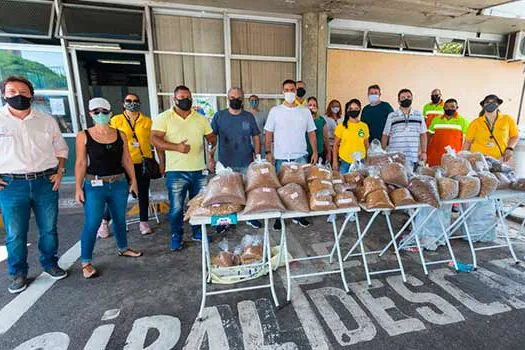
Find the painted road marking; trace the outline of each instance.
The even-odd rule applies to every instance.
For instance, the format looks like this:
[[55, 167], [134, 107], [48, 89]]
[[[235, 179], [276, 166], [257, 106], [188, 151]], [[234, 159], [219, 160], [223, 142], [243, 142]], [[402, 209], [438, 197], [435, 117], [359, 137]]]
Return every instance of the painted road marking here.
[[[49, 290], [56, 281], [46, 274], [42, 273], [30, 284], [28, 288], [0, 310], [0, 334], [6, 333], [38, 300], [47, 290]], [[80, 256], [80, 240], [75, 245], [68, 250], [59, 260], [59, 265], [66, 270], [70, 268]]]
[[[8, 256], [7, 251], [7, 247], [3, 245], [4, 246], [0, 246], [0, 262], [2, 262], [6, 260]], [[30, 245], [28, 242], [27, 247], [31, 246]]]

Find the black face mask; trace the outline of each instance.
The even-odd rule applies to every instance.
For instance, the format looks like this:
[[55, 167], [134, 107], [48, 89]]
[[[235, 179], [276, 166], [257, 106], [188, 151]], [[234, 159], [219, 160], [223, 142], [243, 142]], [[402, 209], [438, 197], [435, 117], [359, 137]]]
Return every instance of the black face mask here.
[[188, 98], [184, 98], [186, 99], [176, 99], [175, 102], [176, 106], [182, 110], [184, 111], [188, 111], [191, 109], [192, 105], [192, 100]]
[[438, 104], [441, 100], [441, 96], [437, 95], [431, 95], [431, 100], [433, 103], [434, 104]]
[[449, 116], [453, 116], [456, 112], [456, 110], [452, 109], [445, 109], [444, 111], [445, 115]]
[[231, 109], [237, 110], [241, 109], [243, 101], [241, 100], [243, 99], [230, 99], [229, 101], [229, 105]]
[[352, 111], [347, 111], [346, 113], [346, 117], [351, 118], [357, 118], [359, 116], [360, 112], [360, 110], [356, 111], [357, 110], [350, 110]]
[[306, 94], [306, 92], [305, 88], [301, 88], [303, 87], [299, 88], [298, 87], [296, 94], [299, 98], [303, 98]]
[[30, 108], [31, 106], [31, 100], [33, 99], [22, 95], [16, 95], [16, 96], [5, 98], [5, 100], [9, 105], [11, 107], [14, 109], [19, 110], [26, 110]]
[[401, 101], [400, 102], [400, 106], [404, 108], [407, 108], [411, 106], [412, 102], [412, 100], [410, 99], [406, 99]]
[[497, 110], [498, 106], [497, 103], [490, 103], [484, 106], [485, 111], [491, 113]]

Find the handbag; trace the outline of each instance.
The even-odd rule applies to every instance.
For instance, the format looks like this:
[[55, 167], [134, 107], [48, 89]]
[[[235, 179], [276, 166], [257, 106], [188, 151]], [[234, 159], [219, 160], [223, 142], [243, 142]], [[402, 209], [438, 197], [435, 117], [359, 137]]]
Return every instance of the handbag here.
[[[140, 143], [137, 136], [135, 132], [135, 127], [131, 123], [131, 122], [125, 114], [125, 117], [132, 131], [133, 135], [133, 139], [137, 141], [139, 150], [141, 154], [142, 158], [142, 162], [141, 166], [142, 172], [142, 176], [151, 179], [158, 179], [163, 177], [160, 171], [160, 167], [155, 158], [151, 157], [145, 157], [140, 146]], [[140, 114], [139, 117], [140, 119]], [[135, 124], [136, 126], [136, 121]]]

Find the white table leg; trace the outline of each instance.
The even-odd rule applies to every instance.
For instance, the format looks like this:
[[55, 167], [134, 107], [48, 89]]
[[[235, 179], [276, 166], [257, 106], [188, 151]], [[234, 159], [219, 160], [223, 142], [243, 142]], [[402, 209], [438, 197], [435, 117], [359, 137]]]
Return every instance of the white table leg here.
[[495, 202], [497, 215], [503, 228], [504, 235], [511, 254], [513, 259], [514, 259], [515, 263], [519, 263], [519, 260], [518, 260], [509, 237], [509, 231], [503, 215], [502, 208], [503, 206], [501, 201], [500, 200], [496, 200]]
[[[473, 209], [468, 207], [467, 211], [464, 210], [462, 205], [459, 205], [460, 214], [460, 218], [456, 219], [459, 220], [463, 220], [462, 225], [463, 225], [465, 229], [465, 233], [468, 241], [472, 256], [473, 267], [477, 270], [477, 259], [476, 254], [473, 243], [468, 226], [467, 221], [465, 216], [464, 220], [463, 218], [468, 211], [468, 209]], [[471, 206], [475, 206], [474, 202]], [[452, 223], [451, 227], [455, 225], [453, 224]], [[452, 232], [450, 228], [448, 229]]]
[[[341, 251], [340, 250], [339, 237], [339, 233], [338, 233], [336, 221], [335, 220], [332, 222], [332, 226], [334, 235], [334, 241], [335, 239], [334, 245], [336, 249], [338, 260], [340, 272], [343, 283], [344, 288], [348, 294], [349, 290], [345, 276], [343, 264]], [[342, 233], [344, 229], [344, 224], [340, 232]]]
[[271, 248], [269, 234], [269, 219], [265, 218], [264, 221], [264, 240], [263, 255], [263, 259], [267, 259], [268, 268], [269, 272], [270, 287], [273, 299], [277, 308], [279, 304], [276, 294], [274, 285], [273, 272], [271, 260]]
[[364, 230], [362, 234], [354, 244], [347, 254], [346, 255], [343, 260], [346, 261], [357, 247], [362, 241], [368, 232], [373, 223], [377, 217], [379, 215], [380, 211], [375, 211]]
[[359, 245], [363, 262], [363, 267], [364, 265], [366, 279], [369, 286], [371, 285], [371, 281], [370, 274], [367, 262], [366, 254], [364, 246], [362, 237], [365, 235], [361, 233], [359, 218], [359, 214], [358, 216], [356, 212], [356, 227], [358, 240], [360, 243]]
[[289, 263], [288, 255], [287, 242], [286, 231], [285, 220], [280, 218], [281, 222], [281, 228], [283, 240], [282, 241], [284, 248], [285, 256], [284, 254], [287, 283], [287, 301], [288, 303], [291, 299], [291, 279]]
[[415, 235], [416, 246], [418, 250], [418, 251], [425, 275], [428, 275], [428, 271], [427, 268], [426, 263], [423, 252], [423, 248], [422, 248], [420, 243], [419, 236], [416, 232]]
[[[198, 315], [198, 320], [202, 321], [202, 316], [205, 305], [207, 293], [207, 285], [208, 275], [207, 273], [208, 263], [207, 259], [208, 255], [207, 249], [208, 251], [207, 236], [206, 225], [202, 223], [201, 227], [202, 233], [201, 249], [202, 255], [201, 253], [202, 265], [202, 296], [200, 308]], [[209, 270], [210, 274], [211, 276], [211, 270]]]
[[[344, 232], [344, 231], [346, 228], [347, 224], [352, 217], [352, 215], [357, 215], [357, 213], [351, 213], [351, 215], [350, 216], [346, 216], [340, 231], [339, 230], [338, 240], [340, 241]], [[332, 248], [330, 255], [329, 261], [330, 265], [333, 261], [333, 256], [335, 253], [336, 249], [335, 244]]]
[[392, 226], [390, 219], [390, 214], [388, 211], [385, 216], [385, 218], [387, 222], [388, 229], [392, 240], [392, 244], [394, 245], [395, 252], [398, 262], [403, 281], [406, 282], [406, 278], [404, 270], [399, 251], [395, 238]]

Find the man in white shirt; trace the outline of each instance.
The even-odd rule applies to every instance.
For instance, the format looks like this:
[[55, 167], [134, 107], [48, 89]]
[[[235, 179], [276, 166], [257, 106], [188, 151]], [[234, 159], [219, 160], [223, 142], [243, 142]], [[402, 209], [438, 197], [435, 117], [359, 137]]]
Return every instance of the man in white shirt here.
[[[313, 151], [311, 160], [313, 164], [317, 163], [318, 158], [316, 136], [315, 132], [316, 128], [311, 113], [308, 108], [297, 106], [296, 102], [296, 83], [292, 80], [287, 80], [283, 82], [283, 90], [284, 100], [283, 104], [273, 107], [270, 111], [265, 126], [265, 132], [266, 159], [271, 162], [275, 161], [276, 172], [278, 172], [284, 162], [296, 162], [302, 164], [307, 163], [307, 144], [304, 135], [307, 134]], [[292, 221], [304, 227], [308, 227], [310, 224], [305, 218], [299, 218]], [[280, 220], [277, 220], [274, 225], [274, 230], [280, 230]], [[272, 151], [272, 141], [273, 143], [273, 154]]]
[[38, 245], [41, 254], [40, 262], [45, 272], [57, 280], [67, 277], [67, 272], [58, 267], [58, 245], [57, 228], [58, 206], [58, 192], [65, 170], [65, 164], [68, 154], [68, 147], [55, 120], [50, 116], [31, 108], [34, 92], [32, 83], [24, 78], [11, 76], [4, 80], [1, 86], [1, 94], [6, 103], [0, 110], [0, 183], [0, 208], [7, 234], [6, 241], [8, 255], [7, 264], [11, 279], [8, 289], [10, 293], [19, 293], [27, 288], [27, 238], [31, 208], [33, 211], [40, 234]]

